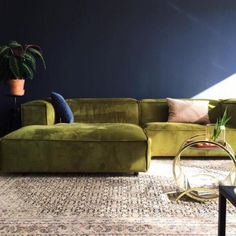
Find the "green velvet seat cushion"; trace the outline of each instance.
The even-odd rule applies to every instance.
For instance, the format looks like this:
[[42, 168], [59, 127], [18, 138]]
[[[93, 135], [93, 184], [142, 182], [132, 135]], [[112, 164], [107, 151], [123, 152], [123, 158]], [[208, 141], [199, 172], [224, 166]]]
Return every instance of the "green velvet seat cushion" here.
[[85, 141], [144, 141], [147, 139], [141, 127], [133, 124], [117, 123], [71, 123], [73, 124], [59, 123], [61, 124], [44, 126], [39, 125], [35, 125], [24, 127], [20, 129], [5, 136], [4, 139], [35, 140], [52, 140]]
[[[177, 152], [184, 141], [193, 136], [205, 133], [205, 126], [198, 124], [181, 123], [161, 122], [151, 122], [144, 125], [146, 132], [147, 136], [151, 139], [151, 148], [150, 146], [152, 156], [176, 156]], [[196, 152], [185, 152], [184, 155], [190, 155], [197, 156], [200, 154]]]
[[144, 125], [145, 128], [151, 130], [157, 130], [155, 131], [162, 130], [170, 130], [187, 131], [185, 130], [194, 131], [198, 131], [205, 132], [205, 125], [196, 124], [186, 123], [162, 122], [149, 122]]
[[[203, 134], [202, 138], [204, 139], [205, 130], [205, 125], [181, 123], [161, 122], [151, 122], [144, 125], [146, 132], [147, 136], [151, 139], [151, 145], [150, 147], [152, 156], [176, 156], [183, 142], [192, 137], [196, 135]], [[183, 156], [194, 156], [198, 157], [211, 156], [225, 156], [226, 153], [222, 151], [204, 150], [200, 150], [187, 149], [183, 154]], [[226, 128], [226, 138], [227, 142], [231, 145], [234, 150], [236, 150], [236, 146], [234, 138], [236, 134], [236, 129]]]
[[72, 124], [62, 124], [45, 126], [35, 125], [24, 127], [7, 135], [1, 139], [0, 146], [0, 171], [3, 172], [91, 172], [119, 172], [123, 173], [132, 172], [147, 171], [150, 163], [150, 158], [149, 141], [141, 128], [137, 125], [116, 123], [112, 124], [104, 123], [95, 124], [77, 123]]

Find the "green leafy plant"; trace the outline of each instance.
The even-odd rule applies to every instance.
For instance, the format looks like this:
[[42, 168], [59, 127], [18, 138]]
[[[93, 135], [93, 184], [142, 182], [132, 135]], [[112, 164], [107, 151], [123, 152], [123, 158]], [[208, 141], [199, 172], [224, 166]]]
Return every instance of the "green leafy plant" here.
[[25, 78], [33, 79], [34, 75], [34, 73], [36, 70], [36, 58], [39, 58], [42, 62], [45, 69], [46, 69], [46, 65], [44, 59], [42, 55], [41, 48], [37, 45], [35, 45], [31, 44], [22, 46], [22, 45], [15, 41], [11, 41], [6, 45], [0, 46], [0, 80], [5, 81], [9, 80], [10, 79], [27, 79]]
[[217, 119], [215, 126], [214, 126], [212, 138], [215, 142], [216, 140], [220, 135], [222, 130], [221, 128], [224, 127], [231, 118], [232, 117], [227, 117], [227, 107], [224, 112], [222, 117]]

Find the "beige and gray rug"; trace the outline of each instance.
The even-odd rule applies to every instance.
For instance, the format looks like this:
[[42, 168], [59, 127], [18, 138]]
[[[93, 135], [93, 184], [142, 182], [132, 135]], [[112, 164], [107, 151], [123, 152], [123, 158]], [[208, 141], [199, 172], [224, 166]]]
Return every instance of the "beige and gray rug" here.
[[[185, 198], [177, 203], [174, 198], [170, 198], [167, 193], [176, 189], [172, 174], [171, 160], [153, 160], [149, 173], [142, 173], [137, 176], [97, 175], [48, 175], [0, 176], [0, 235], [13, 236], [38, 235], [36, 236], [67, 235], [145, 235], [217, 235], [218, 201], [200, 203]], [[207, 169], [224, 173], [226, 164], [225, 160], [203, 161], [192, 161], [187, 161], [186, 168], [191, 172]], [[236, 235], [236, 209], [228, 203], [227, 224], [227, 235]]]

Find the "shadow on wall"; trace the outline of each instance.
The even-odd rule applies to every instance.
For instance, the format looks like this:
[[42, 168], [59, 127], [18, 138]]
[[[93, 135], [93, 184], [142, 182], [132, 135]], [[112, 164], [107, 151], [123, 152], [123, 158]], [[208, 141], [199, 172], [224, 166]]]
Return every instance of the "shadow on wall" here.
[[221, 99], [236, 98], [236, 90], [235, 92], [236, 84], [236, 73], [232, 74], [232, 75], [218, 83], [195, 95], [193, 98], [204, 98]]

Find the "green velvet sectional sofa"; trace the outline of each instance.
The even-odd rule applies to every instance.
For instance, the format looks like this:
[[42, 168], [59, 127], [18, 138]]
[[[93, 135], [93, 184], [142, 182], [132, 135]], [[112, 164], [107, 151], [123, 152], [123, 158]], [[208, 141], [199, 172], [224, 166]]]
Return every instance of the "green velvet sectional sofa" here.
[[[132, 172], [144, 172], [148, 170], [152, 156], [175, 156], [182, 142], [188, 138], [194, 135], [205, 132], [205, 126], [197, 124], [173, 123], [167, 122], [168, 116], [168, 107], [166, 99], [144, 99], [139, 101], [134, 99], [124, 98], [108, 99], [66, 99], [73, 112], [75, 120], [73, 124], [59, 123], [55, 124], [55, 110], [50, 100], [37, 100], [25, 103], [21, 106], [22, 125], [23, 127], [1, 138], [0, 145], [0, 172], [117, 172], [121, 173]], [[227, 132], [227, 140], [236, 152], [236, 100], [231, 99], [227, 100], [209, 100], [209, 115], [211, 122], [215, 122], [217, 117], [221, 116], [226, 107], [231, 118]], [[204, 151], [195, 152], [191, 150], [184, 155], [197, 156], [207, 156], [216, 155], [215, 153]], [[217, 155], [223, 155], [220, 151]]]

